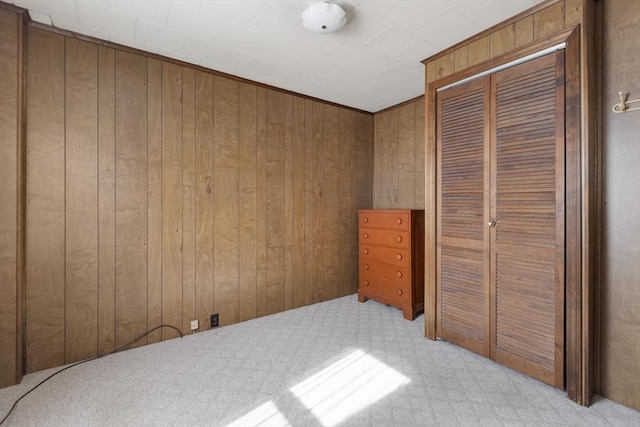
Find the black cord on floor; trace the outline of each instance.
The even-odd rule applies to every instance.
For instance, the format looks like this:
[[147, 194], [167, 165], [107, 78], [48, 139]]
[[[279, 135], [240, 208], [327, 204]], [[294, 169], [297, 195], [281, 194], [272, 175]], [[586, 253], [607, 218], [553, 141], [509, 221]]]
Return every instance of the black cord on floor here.
[[178, 332], [178, 333], [182, 339], [183, 335], [182, 332], [177, 328], [171, 325], [162, 324], [133, 339], [133, 340], [127, 343], [111, 352], [88, 359], [77, 362], [63, 368], [48, 376], [18, 398], [13, 404], [8, 412], [0, 422], [1, 427], [14, 410], [20, 401], [44, 383], [60, 373], [78, 365], [98, 359], [121, 351], [125, 349], [129, 346], [150, 334], [158, 329], [165, 327], [173, 329]]

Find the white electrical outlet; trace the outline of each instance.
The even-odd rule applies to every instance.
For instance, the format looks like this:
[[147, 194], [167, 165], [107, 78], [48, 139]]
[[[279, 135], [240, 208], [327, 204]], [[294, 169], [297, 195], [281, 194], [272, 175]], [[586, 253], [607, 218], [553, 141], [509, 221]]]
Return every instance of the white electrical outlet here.
[[191, 332], [192, 331], [198, 330], [199, 326], [198, 320], [192, 320], [190, 323]]

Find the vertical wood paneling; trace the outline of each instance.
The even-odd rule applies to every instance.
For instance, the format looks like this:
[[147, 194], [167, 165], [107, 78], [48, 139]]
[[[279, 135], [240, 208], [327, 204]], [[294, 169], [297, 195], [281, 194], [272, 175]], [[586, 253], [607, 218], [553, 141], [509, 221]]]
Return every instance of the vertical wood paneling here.
[[257, 131], [257, 87], [242, 82], [239, 86], [239, 171], [239, 224], [239, 321], [255, 318], [257, 314], [257, 218], [260, 214], [257, 210], [257, 169], [256, 165]]
[[115, 261], [115, 111], [115, 51], [111, 48], [99, 46], [98, 53], [98, 205], [98, 354], [102, 355], [115, 350], [115, 288], [116, 284]]
[[[180, 328], [182, 324], [183, 292], [183, 249], [182, 245], [183, 229], [183, 197], [182, 193], [183, 142], [182, 126], [183, 122], [182, 88], [183, 84], [182, 67], [163, 61], [162, 66], [162, 227], [163, 254], [162, 271], [162, 323], [173, 325]], [[162, 331], [163, 339], [176, 336], [176, 331], [166, 329]]]
[[238, 117], [238, 82], [226, 78], [215, 76], [214, 81], [214, 181], [214, 281], [214, 311], [219, 313], [220, 325], [230, 324], [238, 321], [238, 262], [239, 258], [238, 249]]
[[[150, 329], [162, 324], [162, 64], [160, 60], [154, 59], [148, 59], [148, 80], [147, 84], [148, 92], [148, 174], [147, 178], [148, 186], [147, 194], [148, 202], [148, 242], [147, 247], [148, 257], [147, 272], [148, 270], [147, 285], [148, 310], [147, 317], [148, 325]], [[148, 343], [159, 342], [162, 336], [162, 331], [156, 330], [148, 336]]]
[[[436, 68], [436, 72], [439, 77], [442, 77], [451, 74], [455, 69], [455, 54], [456, 53], [452, 52], [437, 59], [436, 64], [435, 63]], [[470, 53], [468, 51], [468, 56]]]
[[613, 113], [609, 107], [619, 102], [617, 91], [622, 90], [631, 99], [640, 98], [640, 58], [637, 45], [640, 40], [640, 4], [633, 0], [621, 0], [603, 3], [602, 60], [604, 64], [602, 89], [604, 110], [602, 126], [603, 163], [602, 264], [602, 299], [599, 303], [601, 312], [601, 382], [598, 394], [640, 411], [640, 285], [640, 191], [640, 170], [637, 166], [640, 162], [640, 147], [638, 136], [640, 125], [640, 111], [632, 111], [620, 114]]
[[468, 66], [468, 46], [463, 46], [459, 48], [454, 52], [455, 58], [455, 66], [454, 64], [455, 71], [458, 71], [464, 69]]
[[374, 172], [373, 179], [373, 205], [377, 208], [383, 206], [382, 197], [385, 191], [385, 185], [383, 179], [383, 174], [384, 168], [382, 160], [382, 154], [384, 147], [385, 124], [384, 119], [387, 116], [383, 112], [374, 116], [374, 147], [373, 168]]
[[412, 101], [376, 114], [374, 118], [374, 135], [375, 145], [373, 153], [374, 157], [374, 177], [373, 208], [418, 209], [424, 208], [424, 97]]
[[293, 307], [300, 307], [306, 304], [307, 287], [305, 281], [305, 191], [305, 178], [306, 174], [305, 165], [306, 142], [305, 109], [306, 102], [304, 98], [293, 97], [293, 114], [292, 119], [293, 125], [291, 150], [292, 168], [291, 174], [292, 184], [290, 188], [292, 201], [291, 262], [292, 291], [293, 295], [292, 302]]
[[305, 126], [304, 137], [304, 161], [306, 173], [304, 183], [304, 234], [305, 238], [304, 257], [304, 304], [307, 305], [313, 302], [315, 289], [314, 284], [314, 246], [313, 239], [315, 202], [314, 148], [313, 115], [315, 106], [315, 102], [311, 100], [305, 100], [304, 121], [310, 125]]
[[266, 247], [267, 243], [266, 218], [267, 201], [266, 176], [266, 148], [267, 110], [266, 99], [267, 89], [260, 87], [257, 88], [256, 111], [256, 129], [257, 133], [256, 142], [256, 210], [257, 214], [256, 225], [256, 260], [257, 264], [256, 275], [256, 308], [257, 316], [264, 316], [267, 312], [266, 295], [266, 267], [267, 251]]
[[[339, 208], [338, 213], [339, 236], [336, 242], [336, 251], [339, 255], [338, 274], [338, 296], [344, 296], [356, 292], [358, 287], [357, 264], [358, 245], [357, 240], [357, 199], [353, 196], [356, 184], [356, 175], [352, 174], [351, 179], [344, 179], [341, 171], [350, 170], [355, 171], [356, 130], [355, 125], [355, 113], [351, 111], [338, 112], [340, 121], [338, 146], [339, 150], [338, 160], [339, 184]], [[345, 271], [352, 274], [344, 274]]]
[[214, 260], [213, 245], [214, 240], [213, 227], [213, 168], [214, 160], [213, 137], [213, 115], [214, 81], [213, 76], [202, 72], [196, 72], [196, 79], [196, 218], [196, 290], [197, 302], [196, 306], [197, 316], [201, 326], [210, 325], [210, 315], [214, 313], [213, 302], [214, 297], [213, 280], [213, 264]]
[[399, 201], [399, 156], [399, 109], [393, 109], [387, 112], [389, 120], [387, 129], [388, 159], [388, 179], [387, 183], [388, 187], [387, 202], [390, 206], [395, 206]]
[[284, 154], [283, 158], [284, 174], [284, 182], [283, 184], [284, 196], [284, 287], [283, 302], [285, 310], [293, 308], [293, 267], [292, 263], [293, 253], [293, 235], [295, 226], [294, 222], [293, 211], [294, 202], [293, 197], [293, 131], [294, 127], [293, 118], [293, 97], [288, 94], [284, 96], [284, 109], [283, 113], [284, 125]]
[[116, 54], [116, 79], [115, 83], [116, 97], [116, 235], [116, 346], [120, 346], [147, 331], [147, 140], [147, 59], [141, 56], [119, 51]]
[[[183, 177], [183, 240], [182, 244], [183, 250], [183, 297], [183, 305], [182, 309], [183, 321], [183, 331], [190, 331], [190, 321], [196, 319], [196, 209], [195, 193], [196, 189], [195, 128], [195, 70], [183, 66], [183, 163], [182, 167]], [[203, 328], [204, 324], [198, 327]]]
[[492, 57], [495, 57], [509, 51], [514, 49], [515, 45], [515, 24], [513, 24], [502, 28], [494, 32], [490, 36], [490, 53]]
[[415, 181], [415, 191], [414, 202], [411, 208], [414, 209], [424, 209], [425, 205], [425, 147], [426, 143], [425, 138], [425, 103], [424, 96], [414, 103], [415, 117], [415, 152], [415, 173], [414, 177]]
[[533, 18], [535, 18], [531, 15], [519, 20], [515, 24], [515, 47], [517, 48], [533, 42], [534, 38], [533, 31]]
[[66, 351], [66, 359], [68, 363], [92, 357], [97, 355], [98, 329], [96, 313], [98, 302], [97, 264], [98, 254], [98, 186], [97, 95], [97, 48], [95, 44], [66, 37], [65, 126], [66, 137], [65, 153], [66, 165], [65, 235], [66, 285], [65, 291]]
[[416, 161], [415, 152], [416, 141], [415, 140], [416, 127], [415, 108], [413, 103], [402, 106], [398, 110], [398, 196], [397, 205], [400, 207], [410, 207], [414, 205], [415, 193], [415, 165]]
[[284, 236], [285, 205], [284, 194], [284, 137], [285, 133], [284, 124], [284, 94], [269, 89], [266, 94], [266, 143], [265, 174], [268, 184], [266, 190], [266, 304], [267, 315], [284, 310], [284, 263], [285, 259]]
[[[357, 241], [355, 209], [372, 206], [374, 116], [195, 70], [30, 27], [28, 113], [30, 117], [28, 132], [28, 231], [27, 360], [32, 371], [111, 351], [163, 322], [188, 331], [190, 319], [198, 318], [201, 330], [209, 328], [209, 314], [219, 312], [221, 326], [355, 292]], [[138, 345], [175, 337], [176, 332], [165, 328], [140, 341]], [[400, 174], [397, 148], [392, 166], [386, 156], [387, 174]]]
[[312, 293], [312, 298], [311, 302], [314, 303], [324, 300], [323, 288], [324, 280], [323, 260], [324, 254], [323, 229], [323, 219], [324, 205], [323, 190], [324, 172], [323, 168], [324, 148], [324, 123], [325, 121], [323, 105], [314, 101], [312, 109], [312, 152], [309, 166], [312, 171], [312, 189], [310, 205], [311, 205], [311, 234], [309, 237], [309, 244], [311, 247], [311, 254], [309, 258], [311, 271]]
[[534, 23], [534, 41], [542, 40], [551, 35], [563, 30], [565, 21], [564, 12], [564, 1], [559, 2], [541, 10], [533, 15]]
[[20, 74], [19, 53], [23, 46], [19, 36], [22, 32], [20, 25], [21, 16], [5, 10], [0, 10], [0, 75], [4, 76], [0, 80], [0, 142], [0, 208], [0, 388], [15, 384], [21, 375], [19, 352], [19, 325], [17, 321], [20, 301], [19, 292], [19, 241], [17, 216], [21, 213], [20, 202], [24, 198], [19, 195], [21, 189], [18, 165], [20, 157], [22, 135], [18, 126], [18, 112], [22, 109], [19, 94], [19, 86], [22, 81]]
[[[486, 36], [468, 44], [468, 66], [471, 66], [487, 60], [490, 58], [490, 36]], [[444, 75], [440, 75], [437, 77], [441, 77]]]
[[27, 50], [27, 117], [37, 117], [37, 120], [27, 120], [27, 222], [26, 249], [27, 253], [26, 288], [26, 365], [27, 373], [65, 364], [65, 171], [64, 156], [65, 150], [64, 109], [64, 37], [38, 29], [29, 29]]
[[331, 106], [324, 106], [324, 135], [323, 194], [323, 209], [322, 214], [324, 255], [323, 259], [324, 285], [323, 294], [326, 299], [337, 298], [340, 278], [338, 266], [340, 262], [340, 253], [337, 249], [337, 243], [340, 238], [339, 211], [340, 207], [339, 192], [340, 181], [339, 172], [339, 119], [338, 108]]

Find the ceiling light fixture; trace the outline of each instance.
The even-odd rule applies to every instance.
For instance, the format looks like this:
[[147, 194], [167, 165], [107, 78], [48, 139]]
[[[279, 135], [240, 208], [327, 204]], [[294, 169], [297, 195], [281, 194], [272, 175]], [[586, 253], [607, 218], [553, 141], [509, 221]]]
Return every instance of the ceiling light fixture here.
[[312, 5], [305, 10], [302, 15], [303, 23], [304, 27], [312, 31], [320, 33], [328, 33], [337, 31], [343, 28], [346, 23], [346, 14], [343, 8], [336, 4], [326, 1], [322, 1]]

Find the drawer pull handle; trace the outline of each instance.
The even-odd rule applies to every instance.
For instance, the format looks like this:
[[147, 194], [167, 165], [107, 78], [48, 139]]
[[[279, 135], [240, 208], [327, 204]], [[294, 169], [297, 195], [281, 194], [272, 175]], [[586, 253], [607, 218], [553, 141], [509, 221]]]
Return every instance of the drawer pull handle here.
[[402, 220], [401, 218], [397, 218], [396, 223], [399, 225], [401, 225], [403, 221]]
[[365, 255], [369, 254], [369, 249], [365, 248], [364, 251], [364, 253]]
[[397, 275], [398, 278], [402, 278], [403, 277], [403, 273], [400, 271], [398, 271], [396, 275]]
[[369, 220], [368, 217], [363, 217], [363, 221], [364, 223], [368, 223]]
[[402, 260], [403, 257], [402, 256], [399, 252], [396, 256], [396, 258], [398, 261]]
[[364, 283], [365, 286], [369, 286], [370, 282], [367, 280], [365, 280]]
[[363, 270], [369, 270], [369, 265], [367, 264], [365, 264], [363, 268], [365, 269]]
[[397, 294], [398, 296], [402, 296], [403, 295], [403, 291], [401, 289], [397, 289]]
[[369, 237], [368, 233], [364, 233], [363, 236], [365, 239], [368, 239]]
[[402, 236], [397, 236], [397, 239], [396, 239], [398, 243], [401, 243], [403, 239], [402, 240]]

